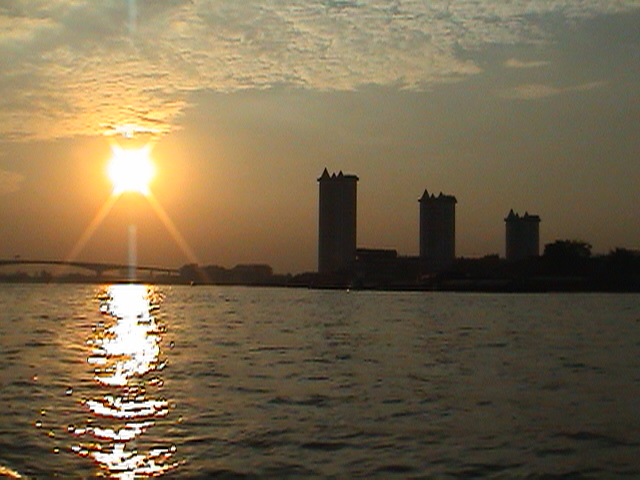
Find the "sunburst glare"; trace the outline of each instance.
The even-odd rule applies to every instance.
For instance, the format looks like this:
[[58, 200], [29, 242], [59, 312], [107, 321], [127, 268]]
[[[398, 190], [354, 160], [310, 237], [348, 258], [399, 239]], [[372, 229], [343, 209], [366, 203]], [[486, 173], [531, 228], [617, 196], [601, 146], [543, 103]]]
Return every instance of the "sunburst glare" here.
[[155, 174], [155, 168], [150, 158], [150, 145], [135, 149], [124, 149], [119, 146], [115, 145], [112, 147], [113, 155], [108, 167], [108, 173], [114, 187], [113, 193], [117, 195], [128, 192], [136, 192], [144, 195], [148, 195], [150, 191], [149, 186]]
[[[150, 133], [150, 131], [134, 125], [114, 126], [113, 131], [125, 138], [124, 143], [131, 143], [126, 147], [115, 140], [110, 140], [112, 155], [106, 170], [113, 185], [112, 193], [99, 210], [65, 260], [73, 261], [83, 249], [123, 194], [130, 193], [141, 194], [149, 203], [157, 217], [163, 224], [173, 239], [191, 263], [199, 263], [194, 252], [180, 233], [151, 190], [150, 185], [156, 174], [156, 168], [151, 158], [151, 152], [154, 145], [152, 140], [141, 146], [141, 142], [133, 139], [136, 133]], [[130, 269], [129, 280], [135, 278], [136, 258], [135, 243], [132, 245], [132, 237], [134, 242], [136, 237], [131, 235], [132, 229], [135, 233], [135, 225], [131, 225], [129, 231], [129, 264]]]

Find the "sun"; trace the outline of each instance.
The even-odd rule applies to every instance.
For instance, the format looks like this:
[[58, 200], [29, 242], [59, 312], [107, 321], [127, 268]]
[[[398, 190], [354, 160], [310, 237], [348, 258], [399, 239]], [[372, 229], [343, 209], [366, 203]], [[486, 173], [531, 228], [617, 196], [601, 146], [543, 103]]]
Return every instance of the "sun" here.
[[112, 146], [113, 156], [108, 167], [108, 173], [114, 187], [113, 194], [120, 194], [130, 192], [136, 192], [146, 196], [150, 193], [149, 186], [155, 174], [155, 169], [150, 157], [150, 147], [146, 146], [135, 149], [124, 149], [118, 146]]

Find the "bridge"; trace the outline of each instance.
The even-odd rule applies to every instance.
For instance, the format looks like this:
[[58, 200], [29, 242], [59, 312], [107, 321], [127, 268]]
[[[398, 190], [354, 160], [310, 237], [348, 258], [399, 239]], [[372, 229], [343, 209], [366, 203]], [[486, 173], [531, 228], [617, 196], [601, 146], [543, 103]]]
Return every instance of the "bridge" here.
[[16, 258], [14, 259], [0, 259], [0, 267], [11, 265], [48, 265], [73, 267], [93, 271], [99, 278], [104, 272], [111, 271], [125, 271], [147, 272], [151, 275], [156, 274], [176, 275], [180, 274], [179, 270], [170, 268], [151, 266], [144, 266], [120, 264], [93, 262], [70, 261], [52, 260], [28, 260]]

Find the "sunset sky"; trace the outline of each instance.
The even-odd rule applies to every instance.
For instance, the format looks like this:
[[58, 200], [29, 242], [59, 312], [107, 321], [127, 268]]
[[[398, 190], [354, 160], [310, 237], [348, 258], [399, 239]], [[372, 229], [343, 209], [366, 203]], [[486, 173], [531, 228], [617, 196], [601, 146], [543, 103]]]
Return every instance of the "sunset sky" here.
[[[1, 0], [0, 15], [0, 258], [57, 259], [126, 262], [128, 225], [137, 225], [139, 263], [175, 267], [193, 261], [230, 267], [240, 263], [270, 263], [279, 274], [317, 269], [318, 178], [324, 169], [359, 175], [358, 246], [394, 249], [405, 256], [418, 254], [418, 200], [425, 189], [457, 196], [457, 255], [504, 254], [504, 218], [511, 209], [541, 215], [541, 245], [559, 238], [589, 241], [597, 254], [618, 247], [640, 249], [640, 0], [136, 0]], [[124, 195], [99, 221], [95, 220], [113, 191], [107, 172], [113, 143], [124, 147], [149, 143], [157, 172], [150, 189], [166, 218], [143, 195]]]

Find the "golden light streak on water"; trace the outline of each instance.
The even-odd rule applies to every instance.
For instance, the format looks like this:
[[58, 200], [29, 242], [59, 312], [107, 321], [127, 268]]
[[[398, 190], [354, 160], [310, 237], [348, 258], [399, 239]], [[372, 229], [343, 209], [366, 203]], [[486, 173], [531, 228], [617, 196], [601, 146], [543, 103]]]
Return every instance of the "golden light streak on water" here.
[[0, 476], [1, 476], [9, 478], [14, 478], [19, 479], [24, 478], [17, 472], [16, 471], [9, 468], [8, 467], [0, 466]]
[[[148, 286], [136, 284], [111, 285], [99, 298], [101, 302], [100, 310], [110, 321], [96, 327], [92, 338], [87, 343], [92, 351], [86, 361], [93, 369], [97, 395], [82, 402], [92, 416], [83, 427], [71, 428], [70, 433], [79, 437], [91, 437], [92, 440], [74, 445], [71, 450], [83, 457], [89, 457], [112, 478], [130, 479], [160, 475], [178, 466], [171, 458], [176, 450], [175, 446], [150, 446], [145, 454], [141, 437], [161, 419], [169, 415], [169, 401], [164, 398], [152, 398], [149, 392], [162, 390], [162, 383], [149, 376], [162, 370], [165, 364], [160, 357], [161, 351], [160, 346], [165, 328], [157, 323], [153, 314], [162, 300], [161, 295]], [[136, 443], [127, 450], [129, 442]]]

